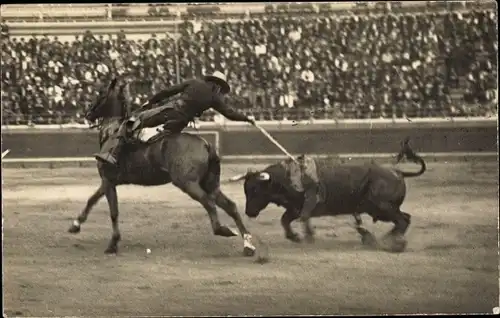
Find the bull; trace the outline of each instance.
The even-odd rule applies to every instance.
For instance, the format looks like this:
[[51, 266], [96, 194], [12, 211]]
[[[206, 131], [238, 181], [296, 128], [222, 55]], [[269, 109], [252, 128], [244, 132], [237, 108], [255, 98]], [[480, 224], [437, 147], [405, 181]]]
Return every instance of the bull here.
[[[401, 252], [405, 250], [407, 243], [404, 236], [411, 222], [411, 216], [400, 208], [406, 196], [406, 188], [405, 179], [422, 175], [426, 170], [426, 165], [423, 159], [410, 148], [408, 138], [402, 143], [402, 147], [396, 159], [398, 163], [404, 158], [420, 165], [420, 170], [416, 172], [403, 171], [396, 168], [388, 168], [372, 163], [358, 165], [346, 164], [339, 164], [332, 158], [310, 158], [303, 156], [299, 157], [299, 165], [290, 159], [269, 166], [261, 171], [249, 171], [245, 174], [233, 177], [232, 181], [244, 180], [244, 191], [246, 199], [245, 214], [251, 218], [256, 218], [271, 202], [286, 209], [281, 219], [286, 238], [294, 242], [301, 242], [300, 236], [291, 229], [291, 222], [300, 218], [307, 242], [314, 242], [314, 235], [310, 221], [310, 217], [345, 215], [353, 215], [356, 223], [356, 229], [361, 236], [363, 244], [378, 247], [395, 252]], [[364, 212], [371, 216], [374, 222], [381, 221], [394, 223], [394, 227], [386, 234], [381, 242], [377, 242], [374, 236], [362, 226], [361, 216]]]

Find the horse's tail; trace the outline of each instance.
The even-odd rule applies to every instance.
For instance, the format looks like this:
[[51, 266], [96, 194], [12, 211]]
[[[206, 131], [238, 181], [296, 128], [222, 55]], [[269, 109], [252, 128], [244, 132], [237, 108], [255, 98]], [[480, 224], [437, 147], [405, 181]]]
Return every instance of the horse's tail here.
[[211, 193], [220, 187], [220, 183], [221, 169], [220, 158], [214, 146], [207, 142], [205, 143], [208, 153], [208, 164], [207, 171], [204, 177], [202, 178], [201, 183], [202, 188], [208, 193]]

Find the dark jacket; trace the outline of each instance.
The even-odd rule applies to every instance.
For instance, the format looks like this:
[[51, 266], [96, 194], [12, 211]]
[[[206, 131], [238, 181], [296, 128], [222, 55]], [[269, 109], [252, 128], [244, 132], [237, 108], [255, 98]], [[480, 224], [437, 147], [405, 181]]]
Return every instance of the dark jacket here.
[[197, 79], [192, 79], [170, 87], [154, 95], [149, 101], [150, 104], [154, 104], [166, 99], [177, 94], [181, 94], [179, 99], [180, 103], [177, 103], [177, 110], [183, 113], [186, 118], [191, 118], [199, 117], [206, 109], [213, 108], [230, 120], [239, 121], [248, 121], [248, 117], [242, 114], [226, 105], [220, 94], [213, 92], [211, 84], [205, 81]]

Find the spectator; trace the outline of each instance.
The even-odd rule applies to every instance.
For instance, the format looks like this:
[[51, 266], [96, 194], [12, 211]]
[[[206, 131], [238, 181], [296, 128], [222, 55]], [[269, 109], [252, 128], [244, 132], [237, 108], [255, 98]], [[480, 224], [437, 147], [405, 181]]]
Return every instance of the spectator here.
[[[133, 80], [129, 100], [136, 108], [149, 95], [182, 79], [221, 69], [225, 70], [233, 86], [231, 101], [249, 112], [260, 109], [264, 119], [299, 120], [301, 116], [321, 118], [390, 118], [424, 116], [485, 116], [495, 111], [498, 43], [495, 12], [486, 10], [454, 13], [390, 14], [379, 16], [368, 14], [347, 17], [304, 15], [268, 15], [255, 19], [248, 15], [242, 20], [234, 22], [209, 23], [185, 20], [179, 27], [179, 34], [160, 38], [154, 34], [144, 41], [127, 39], [125, 32], [119, 32], [115, 38], [93, 35], [87, 32], [70, 43], [44, 37], [26, 39], [9, 37], [7, 25], [2, 25], [2, 102], [5, 120], [8, 124], [83, 122], [82, 115], [98, 93], [94, 87], [104, 84], [117, 74]], [[159, 15], [161, 8], [168, 15], [168, 9], [152, 6], [149, 14]], [[211, 115], [204, 120], [213, 120]]]

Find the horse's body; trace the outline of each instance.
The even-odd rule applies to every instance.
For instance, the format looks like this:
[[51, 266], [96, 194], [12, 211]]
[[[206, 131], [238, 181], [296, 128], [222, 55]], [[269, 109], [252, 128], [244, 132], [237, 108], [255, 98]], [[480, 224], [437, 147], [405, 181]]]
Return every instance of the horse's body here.
[[[121, 237], [118, 225], [118, 202], [116, 186], [126, 184], [150, 186], [167, 184], [171, 182], [178, 188], [203, 205], [209, 215], [214, 234], [227, 237], [239, 235], [225, 226], [220, 224], [217, 214], [216, 206], [220, 207], [233, 218], [244, 241], [244, 254], [250, 256], [254, 254], [255, 247], [251, 243], [251, 237], [243, 223], [235, 203], [226, 196], [220, 189], [220, 159], [212, 145], [199, 136], [187, 133], [179, 133], [168, 135], [157, 135], [152, 142], [142, 142], [137, 139], [127, 144], [125, 150], [116, 167], [99, 161], [97, 165], [102, 184], [88, 200], [86, 206], [70, 227], [69, 232], [78, 233], [82, 225], [86, 220], [92, 208], [102, 196], [106, 196], [109, 206], [113, 230], [113, 234], [106, 253], [116, 253], [118, 243]], [[86, 117], [91, 120], [98, 118], [103, 118], [99, 133], [99, 142], [101, 147], [118, 129], [124, 118], [124, 105], [120, 97], [121, 89], [115, 89], [115, 83], [111, 83], [106, 97], [101, 98], [99, 103], [93, 106]]]
[[[136, 140], [128, 144], [121, 159], [119, 169], [113, 169], [104, 163], [98, 161], [98, 167], [100, 175], [110, 180], [113, 180], [116, 185], [131, 184], [145, 186], [151, 186], [167, 184], [171, 182], [178, 184], [183, 182], [188, 178], [193, 180], [201, 176], [213, 171], [212, 178], [208, 177], [202, 180], [202, 188], [208, 192], [212, 192], [218, 185], [218, 179], [215, 173], [220, 175], [220, 168], [217, 167], [220, 161], [218, 156], [212, 145], [199, 136], [187, 133], [181, 133], [181, 134], [161, 136], [154, 141], [148, 142]], [[183, 164], [186, 153], [189, 153], [192, 166], [187, 167]], [[171, 171], [173, 171], [173, 178], [180, 177], [181, 180], [172, 179]], [[206, 184], [211, 180], [214, 184]], [[197, 170], [192, 168], [197, 166]]]

